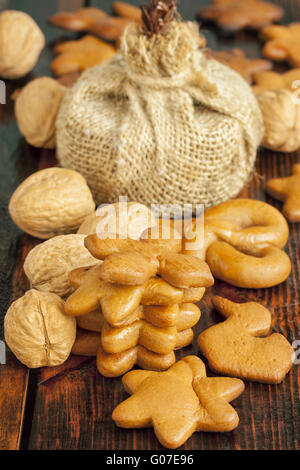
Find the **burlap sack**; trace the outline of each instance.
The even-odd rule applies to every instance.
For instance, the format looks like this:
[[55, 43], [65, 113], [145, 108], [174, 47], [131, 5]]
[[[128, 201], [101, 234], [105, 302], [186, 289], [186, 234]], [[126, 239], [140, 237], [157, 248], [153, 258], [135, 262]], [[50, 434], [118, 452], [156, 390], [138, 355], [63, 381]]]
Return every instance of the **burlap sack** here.
[[204, 203], [207, 207], [218, 204], [237, 195], [249, 178], [253, 169], [257, 149], [263, 134], [263, 121], [257, 102], [248, 85], [237, 73], [212, 59], [207, 59], [203, 51], [199, 49], [199, 32], [194, 24], [174, 21], [167, 35], [158, 35], [148, 39], [137, 26], [130, 26], [123, 37], [120, 55], [101, 65], [87, 70], [72, 89], [66, 94], [57, 119], [57, 157], [62, 166], [76, 170], [83, 174], [91, 188], [97, 202], [115, 202], [120, 195], [141, 203]]

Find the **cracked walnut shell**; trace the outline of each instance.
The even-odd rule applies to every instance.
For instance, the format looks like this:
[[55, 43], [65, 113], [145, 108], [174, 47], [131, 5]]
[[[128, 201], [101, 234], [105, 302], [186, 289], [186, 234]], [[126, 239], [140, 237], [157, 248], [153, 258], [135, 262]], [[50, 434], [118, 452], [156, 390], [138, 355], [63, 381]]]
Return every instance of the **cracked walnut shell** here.
[[41, 30], [34, 20], [27, 14], [21, 11], [11, 10], [5, 10], [0, 15], [0, 76], [7, 79], [16, 79], [24, 76], [32, 70], [38, 61], [41, 51], [45, 44], [45, 37]]
[[277, 89], [263, 92], [257, 95], [258, 102], [263, 115], [265, 131], [262, 143], [263, 146], [272, 150], [282, 152], [294, 152], [300, 148], [300, 102], [293, 93], [286, 89]]
[[4, 322], [5, 341], [11, 350], [22, 363], [31, 368], [60, 365], [66, 361], [69, 356], [76, 337], [76, 319], [64, 315], [64, 302], [60, 297], [52, 293], [40, 292], [33, 289], [28, 291], [25, 295], [14, 302], [7, 311]]
[[10, 199], [9, 208], [10, 215], [18, 227], [27, 233], [41, 239], [48, 239], [58, 235], [75, 232], [88, 215], [94, 212], [95, 206], [92, 195], [88, 187], [84, 178], [77, 172], [70, 170], [61, 168], [53, 167], [36, 172], [27, 178], [16, 190]]
[[62, 297], [72, 292], [72, 288], [69, 282], [69, 273], [75, 269], [84, 266], [91, 266], [99, 262], [89, 252], [84, 245], [85, 235], [75, 234], [68, 234], [55, 237], [38, 245], [30, 251], [25, 260], [24, 265], [24, 271], [32, 287], [41, 291], [55, 293]]

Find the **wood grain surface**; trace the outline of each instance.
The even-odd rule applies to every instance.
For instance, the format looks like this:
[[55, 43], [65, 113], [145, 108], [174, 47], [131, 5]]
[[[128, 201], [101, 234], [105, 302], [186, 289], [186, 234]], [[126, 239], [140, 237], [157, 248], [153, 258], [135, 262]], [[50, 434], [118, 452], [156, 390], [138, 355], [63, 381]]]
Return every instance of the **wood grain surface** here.
[[[109, 450], [120, 449], [162, 449], [151, 429], [141, 430], [123, 430], [116, 427], [111, 418], [113, 408], [127, 396], [119, 379], [105, 379], [97, 372], [94, 359], [72, 356], [64, 365], [54, 368], [30, 370], [23, 366], [8, 351], [6, 365], [0, 365], [0, 449], [105, 449]], [[35, 76], [50, 75], [51, 47], [54, 41], [76, 36], [47, 26], [46, 19], [56, 11], [56, 2], [36, 2], [16, 0], [8, 1], [3, 8], [14, 8], [29, 12], [37, 21], [47, 36], [47, 45], [35, 70], [25, 79], [7, 83], [8, 103], [0, 107], [1, 164], [0, 204], [1, 214], [0, 235], [1, 239], [0, 256], [0, 339], [3, 339], [3, 318], [9, 303], [22, 295], [28, 287], [23, 271], [23, 263], [26, 255], [39, 241], [22, 233], [14, 226], [7, 213], [8, 200], [16, 186], [32, 172], [56, 164], [54, 152], [34, 149], [27, 144], [18, 132], [9, 95], [15, 89], [23, 85]], [[245, 393], [234, 402], [240, 418], [239, 428], [230, 433], [195, 433], [182, 448], [188, 450], [234, 449], [238, 450], [271, 449], [300, 449], [299, 368], [295, 366], [282, 384], [275, 386], [247, 382]], [[300, 224], [290, 224], [290, 240], [286, 249], [292, 260], [293, 268], [288, 281], [272, 289], [249, 290], [235, 288], [219, 281], [209, 290], [200, 305], [202, 313], [201, 319], [195, 330], [195, 337], [204, 329], [221, 320], [211, 304], [212, 294], [222, 295], [237, 301], [254, 300], [259, 301], [273, 312], [273, 330], [284, 334], [290, 342], [300, 339], [300, 292], [299, 288], [300, 268]], [[240, 195], [265, 201], [280, 209], [281, 205], [264, 193], [265, 181], [273, 177], [290, 175], [293, 163], [300, 163], [300, 152], [285, 154], [264, 150], [259, 150], [255, 175]], [[202, 25], [210, 47], [218, 48], [241, 47], [251, 58], [260, 56], [261, 45], [256, 34], [245, 32], [227, 38], [208, 25]], [[283, 22], [300, 21], [300, 0], [279, 0], [275, 2], [287, 9]], [[180, 11], [185, 19], [194, 19], [198, 9], [210, 1], [181, 0]], [[176, 353], [178, 358], [191, 354], [200, 354], [195, 341], [192, 346]], [[111, 1], [92, 0], [89, 4], [111, 11]], [[58, 3], [60, 7], [71, 9], [71, 1]], [[78, 7], [78, 0], [72, 5]]]

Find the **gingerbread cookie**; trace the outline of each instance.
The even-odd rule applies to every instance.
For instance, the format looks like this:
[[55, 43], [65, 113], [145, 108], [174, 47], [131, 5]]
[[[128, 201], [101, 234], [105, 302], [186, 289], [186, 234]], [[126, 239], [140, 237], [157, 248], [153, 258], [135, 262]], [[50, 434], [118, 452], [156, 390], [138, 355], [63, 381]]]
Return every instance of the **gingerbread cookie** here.
[[116, 15], [120, 17], [127, 18], [137, 23], [141, 23], [142, 13], [141, 14], [141, 9], [133, 5], [129, 4], [125, 2], [113, 2], [113, 10]]
[[[120, 324], [124, 321], [137, 309], [141, 302], [144, 286], [128, 286], [108, 284], [100, 280], [99, 271], [101, 268], [101, 263], [86, 272], [83, 281], [76, 291], [68, 298], [65, 304], [65, 314], [72, 316], [78, 316], [86, 314], [98, 309], [100, 305], [105, 319], [112, 325]], [[71, 277], [72, 280], [72, 272]]]
[[238, 31], [247, 28], [255, 30], [259, 30], [274, 22], [279, 21], [283, 15], [283, 10], [279, 7], [271, 3], [258, 0], [214, 0], [212, 5], [201, 10], [198, 15], [201, 19], [215, 22], [221, 29], [232, 32]]
[[[165, 306], [183, 303], [185, 289], [180, 289], [172, 286], [165, 281], [161, 277], [156, 277], [150, 279], [144, 286], [141, 300], [141, 304], [147, 306], [157, 305], [160, 306]], [[189, 302], [186, 299], [185, 302]]]
[[161, 373], [149, 371], [131, 371], [123, 377], [123, 383], [127, 392], [133, 395], [117, 406], [113, 412], [112, 417], [118, 427], [133, 428], [153, 427], [157, 438], [163, 446], [172, 449], [180, 447], [196, 431], [224, 432], [233, 430], [238, 426], [239, 420], [237, 413], [229, 403], [240, 395], [244, 390], [244, 383], [240, 380], [231, 378], [207, 377], [205, 367], [202, 361], [196, 356], [188, 356], [175, 364], [167, 371]]
[[272, 63], [266, 60], [260, 59], [247, 58], [242, 50], [236, 48], [230, 51], [208, 51], [208, 57], [211, 57], [218, 61], [223, 63], [227, 65], [239, 73], [250, 85], [253, 81], [253, 75], [272, 69]]
[[53, 26], [76, 32], [86, 32], [100, 37], [109, 41], [117, 41], [122, 35], [125, 29], [132, 20], [124, 17], [111, 17], [101, 10], [96, 8], [89, 7], [80, 9], [74, 12], [60, 12], [52, 16], [47, 21]]
[[[283, 282], [287, 279], [291, 271], [291, 262], [288, 256], [282, 249], [287, 242], [289, 234], [288, 224], [282, 214], [272, 206], [261, 201], [250, 199], [234, 199], [209, 209], [205, 212], [204, 229], [204, 242], [199, 254], [208, 264], [215, 277], [238, 287], [251, 288], [264, 288], [273, 286]], [[183, 239], [183, 248], [186, 253], [190, 252], [187, 248], [189, 241]]]
[[[168, 306], [178, 304], [192, 302], [194, 298], [199, 300], [204, 296], [205, 289], [201, 288], [181, 289], [172, 286], [162, 279], [158, 277], [152, 278], [143, 286], [127, 286], [128, 298], [124, 295], [126, 291], [126, 286], [118, 286], [108, 285], [100, 281], [99, 274], [101, 263], [92, 269], [88, 268], [79, 268], [70, 272], [69, 277], [71, 286], [76, 290], [66, 301], [65, 309], [68, 314], [77, 317], [92, 312], [100, 307], [103, 302], [106, 306], [106, 320], [112, 325], [116, 327], [126, 325], [135, 314], [140, 302], [143, 305], [155, 305]], [[111, 307], [112, 312], [108, 308], [110, 304], [102, 299], [105, 294], [113, 293], [117, 294], [122, 292], [122, 299], [119, 294], [119, 300], [118, 309], [124, 312], [124, 316], [113, 311], [116, 306], [113, 301], [111, 294], [108, 299], [112, 300]], [[135, 292], [138, 297], [139, 303], [133, 301], [132, 293]]]
[[281, 89], [281, 88], [290, 90], [292, 92], [296, 90], [295, 85], [298, 82], [297, 88], [299, 88], [300, 82], [300, 68], [295, 68], [297, 69], [292, 69], [286, 72], [281, 74], [276, 72], [270, 71], [260, 72], [255, 74], [254, 77], [255, 86], [252, 87], [253, 92], [256, 94], [269, 90]]
[[295, 164], [293, 167], [293, 171], [292, 176], [284, 178], [278, 178], [269, 180], [266, 187], [266, 191], [273, 197], [279, 200], [284, 202], [283, 213], [290, 222], [300, 222], [300, 164]]
[[196, 288], [198, 287], [194, 288], [183, 289], [183, 294], [182, 303], [196, 303], [200, 301], [203, 297], [206, 291], [206, 289], [204, 288]]
[[147, 369], [155, 371], [162, 371], [167, 369], [175, 363], [176, 360], [174, 350], [167, 354], [159, 354], [148, 350], [140, 345], [139, 345], [120, 353], [114, 354], [106, 353], [101, 346], [98, 348], [96, 360], [97, 368], [101, 375], [112, 378], [121, 376], [132, 369], [136, 365], [144, 369]]
[[88, 35], [78, 40], [68, 41], [58, 44], [54, 49], [54, 53], [58, 56], [52, 61], [51, 68], [53, 73], [57, 76], [80, 72], [99, 64], [113, 57], [116, 53], [116, 49], [112, 46], [91, 35]]
[[[101, 335], [101, 343], [104, 351], [111, 354], [115, 354], [123, 352], [138, 345], [143, 346], [150, 351], [160, 354], [167, 354], [174, 350], [187, 346], [193, 339], [193, 334], [192, 327], [198, 323], [201, 314], [199, 308], [193, 304], [185, 304], [178, 307], [178, 314], [176, 320], [173, 312], [177, 312], [175, 308], [156, 307], [145, 307], [142, 318], [128, 325], [118, 328], [113, 328], [107, 323], [103, 325]], [[167, 326], [162, 326], [163, 322], [168, 323]], [[168, 317], [168, 310], [172, 312]], [[169, 321], [167, 322], [165, 317], [165, 313]]]
[[294, 67], [300, 67], [300, 23], [292, 23], [287, 26], [276, 25], [270, 26], [262, 30], [261, 34], [264, 39], [267, 40], [262, 52], [265, 57], [277, 61], [289, 61]]
[[100, 310], [96, 310], [94, 311], [80, 316], [76, 318], [77, 323], [78, 324], [76, 325], [82, 329], [90, 331], [101, 332], [102, 329], [105, 322], [104, 318]]
[[152, 240], [108, 239], [100, 239], [96, 233], [88, 236], [85, 240], [85, 245], [96, 259], [105, 259], [99, 271], [100, 279], [108, 283], [113, 283], [131, 285], [142, 285], [157, 274], [174, 287], [182, 288], [201, 287], [208, 287], [212, 286], [214, 282], [207, 264], [203, 261], [195, 256], [178, 253], [182, 248], [182, 243], [181, 239], [167, 240]]
[[207, 359], [212, 370], [227, 375], [240, 377], [248, 380], [271, 384], [282, 382], [291, 368], [293, 363], [294, 351], [292, 347], [282, 334], [275, 333], [265, 338], [271, 327], [271, 313], [264, 307], [258, 303], [252, 302], [241, 304], [234, 303], [221, 297], [214, 297], [213, 302], [215, 307], [226, 320], [209, 328], [200, 334], [198, 338], [198, 343], [200, 350]]
[[[97, 367], [98, 371], [105, 377], [118, 377], [129, 371], [136, 365], [146, 369], [160, 371], [165, 370], [175, 363], [175, 355], [173, 350], [166, 354], [159, 354], [146, 349], [142, 346], [138, 345], [122, 352], [113, 354], [104, 351], [101, 344], [101, 335], [94, 331], [88, 331], [77, 327], [76, 339], [71, 351], [72, 354], [81, 356], [96, 357]], [[193, 339], [193, 335], [192, 331], [187, 330], [179, 333], [177, 340], [178, 349], [188, 345]]]
[[100, 260], [103, 260], [109, 256], [117, 253], [128, 252], [137, 252], [143, 255], [147, 255], [151, 258], [153, 258], [164, 254], [166, 250], [169, 252], [180, 253], [182, 249], [182, 238], [180, 234], [171, 238], [161, 238], [160, 235], [156, 230], [152, 231], [147, 231], [142, 234], [142, 240], [135, 240], [128, 238], [118, 238], [118, 234], [112, 238], [101, 238], [100, 234], [93, 234], [86, 237], [85, 242], [86, 247], [94, 257]]

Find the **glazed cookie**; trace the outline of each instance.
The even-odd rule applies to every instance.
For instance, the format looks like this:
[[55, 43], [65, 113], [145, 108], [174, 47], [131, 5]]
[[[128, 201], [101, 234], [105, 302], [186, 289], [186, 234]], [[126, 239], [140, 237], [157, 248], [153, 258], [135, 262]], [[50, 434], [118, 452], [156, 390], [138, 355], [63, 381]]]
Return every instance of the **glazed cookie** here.
[[[107, 322], [113, 327], [127, 322], [127, 318], [132, 315], [139, 305], [172, 305], [182, 303], [184, 293], [187, 301], [188, 295], [201, 298], [204, 293], [202, 289], [213, 285], [214, 281], [208, 266], [203, 260], [191, 255], [179, 253], [182, 248], [182, 239], [133, 240], [129, 239], [102, 239], [97, 234], [88, 236], [85, 240], [85, 246], [100, 259], [105, 261], [90, 270], [84, 268], [70, 272], [70, 283], [76, 290], [66, 301], [65, 310], [68, 315], [78, 316], [92, 312], [100, 307]], [[184, 289], [194, 289], [188, 292]]]
[[269, 333], [271, 326], [271, 313], [264, 307], [258, 303], [252, 302], [241, 304], [234, 303], [221, 297], [214, 297], [213, 302], [215, 307], [226, 320], [209, 328], [200, 334], [198, 338], [198, 344], [202, 353], [207, 359], [212, 370], [227, 375], [240, 377], [248, 380], [271, 384], [282, 382], [292, 366], [293, 362], [294, 352], [292, 347], [282, 334], [275, 333], [265, 337]]
[[100, 310], [96, 310], [94, 311], [80, 316], [76, 318], [77, 324], [78, 327], [82, 329], [90, 331], [101, 332], [102, 329], [105, 322], [104, 318], [101, 311]]
[[[96, 309], [99, 302], [97, 295], [98, 290], [102, 292], [99, 286], [100, 282], [97, 272], [100, 267], [100, 263], [93, 272], [89, 272], [89, 267], [84, 267], [73, 270], [69, 275], [70, 284], [76, 291], [73, 296], [67, 304], [70, 314], [77, 316], [89, 313]], [[150, 305], [167, 306], [184, 303], [196, 302], [202, 299], [205, 292], [205, 288], [197, 288], [183, 289], [175, 288], [159, 277], [155, 277], [150, 279], [143, 287], [141, 301], [141, 305]], [[115, 318], [114, 326], [121, 326], [128, 323], [128, 318], [121, 318], [118, 322]], [[73, 304], [73, 299], [79, 297], [79, 301]]]
[[[145, 313], [141, 319], [129, 325], [119, 328], [112, 328], [108, 323], [104, 324], [101, 334], [101, 344], [104, 351], [111, 354], [115, 354], [120, 353], [139, 345], [143, 346], [150, 351], [160, 354], [167, 354], [176, 349], [187, 346], [193, 339], [193, 331], [190, 329], [199, 321], [201, 313], [199, 308], [193, 304], [185, 304], [180, 306], [179, 313], [175, 321], [175, 325], [167, 326], [155, 326], [158, 324], [162, 325], [165, 317], [166, 308], [157, 307], [145, 308]], [[156, 325], [152, 324], [154, 320]]]
[[284, 202], [283, 209], [283, 213], [287, 219], [291, 222], [300, 222], [300, 164], [295, 164], [293, 167], [293, 172], [292, 176], [284, 178], [278, 178], [269, 180], [266, 187], [266, 191], [273, 197], [279, 200]]
[[139, 345], [120, 353], [116, 354], [111, 354], [104, 352], [101, 346], [98, 348], [96, 360], [97, 368], [101, 375], [108, 377], [119, 377], [132, 369], [136, 365], [142, 368], [157, 371], [165, 370], [172, 366], [175, 362], [174, 350], [167, 354], [159, 354], [148, 350], [142, 346]]
[[[110, 324], [114, 325], [126, 320], [137, 309], [141, 302], [143, 291], [143, 286], [124, 286], [107, 284], [100, 280], [99, 275], [99, 271], [101, 268], [101, 264], [99, 264], [87, 271], [80, 270], [80, 275], [84, 273], [84, 278], [78, 288], [67, 300], [65, 304], [65, 314], [72, 316], [79, 316], [98, 310], [100, 305], [104, 317]], [[75, 276], [71, 273], [70, 279]]]
[[[282, 283], [287, 279], [291, 271], [291, 262], [288, 256], [282, 249], [287, 242], [289, 234], [289, 227], [283, 215], [272, 206], [261, 201], [250, 199], [234, 199], [209, 209], [205, 212], [204, 229], [204, 242], [202, 248], [199, 252], [199, 256], [206, 260], [214, 276], [235, 286], [247, 288], [266, 288]], [[188, 242], [183, 238], [183, 250], [187, 251], [185, 247]]]
[[112, 417], [117, 426], [125, 428], [136, 428], [153, 427], [157, 438], [163, 446], [172, 449], [180, 447], [196, 431], [224, 432], [233, 430], [238, 426], [239, 420], [237, 413], [229, 403], [240, 395], [244, 390], [244, 385], [241, 380], [230, 378], [207, 378], [204, 364], [197, 356], [188, 356], [173, 365], [168, 371], [160, 373], [146, 370], [142, 371], [131, 371], [123, 377], [123, 383], [127, 392], [133, 395], [117, 406], [113, 412]]
[[117, 239], [105, 239], [99, 238], [97, 234], [89, 235], [85, 240], [85, 245], [93, 256], [98, 259], [104, 260], [99, 272], [99, 278], [108, 283], [113, 283], [131, 285], [142, 285], [157, 274], [174, 287], [182, 288], [199, 287], [208, 287], [212, 286], [214, 282], [209, 269], [206, 263], [197, 257], [180, 253], [182, 246], [182, 239], [167, 240], [159, 239], [160, 240], [147, 239], [143, 240]]

